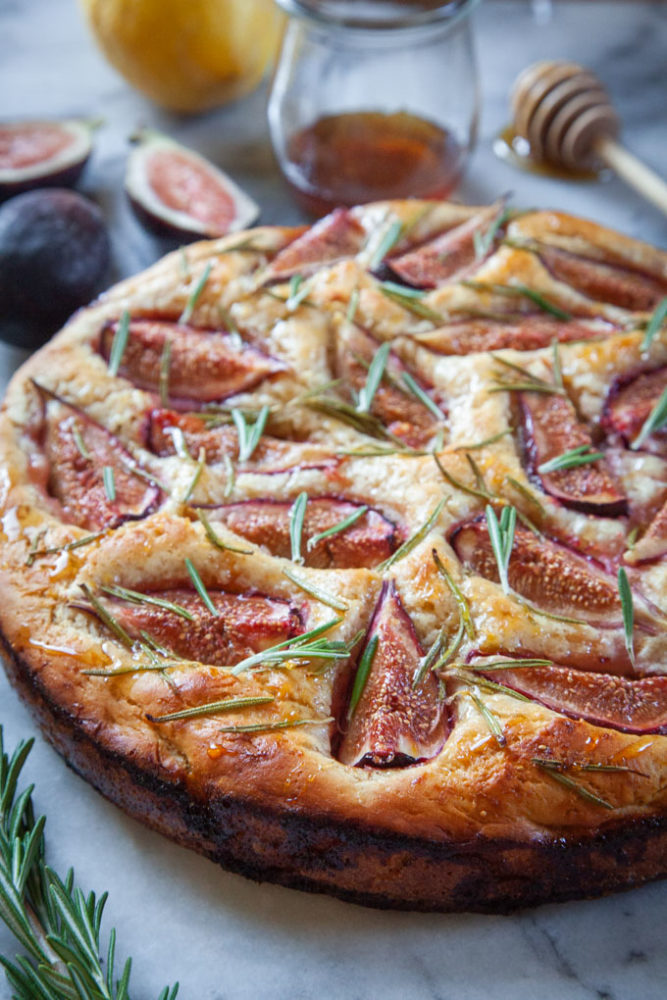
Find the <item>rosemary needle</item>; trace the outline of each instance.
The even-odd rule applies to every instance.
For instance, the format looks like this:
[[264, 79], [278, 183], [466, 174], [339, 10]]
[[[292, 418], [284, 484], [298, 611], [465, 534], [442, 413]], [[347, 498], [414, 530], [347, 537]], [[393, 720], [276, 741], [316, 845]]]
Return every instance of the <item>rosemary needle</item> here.
[[186, 557], [185, 562], [188, 573], [194, 586], [202, 601], [211, 614], [217, 617], [219, 616], [219, 611], [215, 606], [196, 568], [190, 559]]
[[129, 336], [130, 315], [128, 311], [124, 310], [115, 332], [109, 356], [108, 367], [109, 373], [113, 376], [117, 376], [127, 344]]
[[205, 286], [209, 279], [212, 268], [210, 260], [199, 278], [192, 292], [180, 317], [179, 323], [187, 324], [191, 319], [195, 308]]

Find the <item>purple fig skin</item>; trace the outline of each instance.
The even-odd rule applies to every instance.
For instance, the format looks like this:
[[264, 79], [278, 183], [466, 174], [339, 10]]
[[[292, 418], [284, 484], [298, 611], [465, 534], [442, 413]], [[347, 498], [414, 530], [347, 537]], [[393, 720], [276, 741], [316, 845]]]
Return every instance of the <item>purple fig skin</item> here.
[[[370, 623], [360, 656], [375, 636], [379, 640], [369, 674], [361, 696], [351, 717], [342, 719], [343, 736], [337, 754], [339, 761], [350, 766], [401, 767], [434, 757], [441, 749], [448, 735], [449, 726], [444, 704], [438, 698], [438, 685], [435, 676], [429, 671], [417, 688], [413, 688], [413, 679], [422, 659], [423, 651], [410, 618], [404, 608], [394, 581], [390, 580], [384, 583]], [[354, 681], [349, 677], [348, 705]]]
[[88, 303], [101, 288], [110, 264], [110, 243], [102, 213], [95, 205], [75, 192], [62, 189], [37, 189], [18, 196], [0, 206], [0, 314], [12, 323], [2, 327], [3, 338], [19, 346], [36, 347], [58, 330], [75, 310]]

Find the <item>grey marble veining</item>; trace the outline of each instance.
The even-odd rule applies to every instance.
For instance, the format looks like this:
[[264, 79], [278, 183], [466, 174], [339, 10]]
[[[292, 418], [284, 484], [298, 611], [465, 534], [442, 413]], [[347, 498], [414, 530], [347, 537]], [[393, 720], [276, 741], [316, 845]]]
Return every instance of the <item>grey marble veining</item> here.
[[[331, 1000], [486, 1000], [663, 1000], [667, 991], [667, 883], [599, 900], [545, 907], [508, 917], [411, 914], [373, 911], [268, 885], [257, 885], [225, 872], [158, 837], [124, 816], [63, 766], [62, 761], [38, 738], [26, 776], [37, 784], [37, 806], [48, 814], [49, 860], [61, 870], [74, 863], [82, 886], [111, 891], [106, 926], [118, 925], [120, 953], [135, 956], [133, 997], [156, 997], [163, 983], [181, 979], [183, 1000], [282, 1000], [325, 996]], [[489, 145], [507, 119], [507, 92], [516, 73], [533, 59], [566, 56], [591, 66], [606, 82], [624, 118], [626, 143], [655, 168], [662, 168], [667, 150], [667, 111], [664, 88], [664, 54], [667, 49], [667, 5], [641, 3], [517, 3], [484, 3], [476, 15], [484, 106], [479, 146], [459, 193], [464, 200], [488, 201], [510, 189], [523, 204], [548, 205], [581, 213], [663, 246], [667, 241], [666, 220], [618, 181], [583, 185], [547, 180], [518, 172], [494, 158]], [[128, 134], [141, 123], [171, 132], [226, 167], [263, 206], [263, 221], [289, 223], [301, 220], [274, 168], [265, 128], [263, 90], [237, 105], [192, 120], [160, 113], [131, 91], [98, 55], [86, 33], [73, 0], [0, 0], [0, 117], [103, 113], [106, 121], [82, 188], [98, 198], [111, 221], [115, 278], [149, 265], [167, 246], [143, 233], [131, 214], [120, 190]], [[36, 730], [4, 678], [0, 679], [0, 714], [8, 746]], [[4, 383], [25, 354], [0, 342], [0, 382]], [[12, 953], [10, 938], [0, 929], [0, 953]], [[0, 978], [0, 999], [11, 995]]]

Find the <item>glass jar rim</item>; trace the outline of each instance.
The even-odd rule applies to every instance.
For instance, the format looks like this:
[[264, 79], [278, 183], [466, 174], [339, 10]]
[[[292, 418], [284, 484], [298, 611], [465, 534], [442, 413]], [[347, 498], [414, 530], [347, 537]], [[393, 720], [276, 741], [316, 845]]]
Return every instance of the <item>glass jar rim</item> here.
[[322, 26], [378, 31], [389, 31], [441, 24], [449, 26], [468, 14], [480, 0], [381, 0], [306, 0], [275, 0], [286, 13]]

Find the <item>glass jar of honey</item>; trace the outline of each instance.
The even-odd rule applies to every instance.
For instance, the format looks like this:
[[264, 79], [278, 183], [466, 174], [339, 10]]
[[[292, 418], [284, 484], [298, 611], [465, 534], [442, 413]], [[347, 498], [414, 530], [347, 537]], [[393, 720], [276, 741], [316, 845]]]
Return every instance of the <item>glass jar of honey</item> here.
[[396, 0], [276, 0], [290, 16], [273, 80], [268, 112], [272, 142], [281, 168], [300, 205], [308, 212], [318, 216], [337, 206], [394, 198], [445, 198], [456, 184], [475, 139], [478, 110], [478, 86], [469, 15], [478, 0]]

